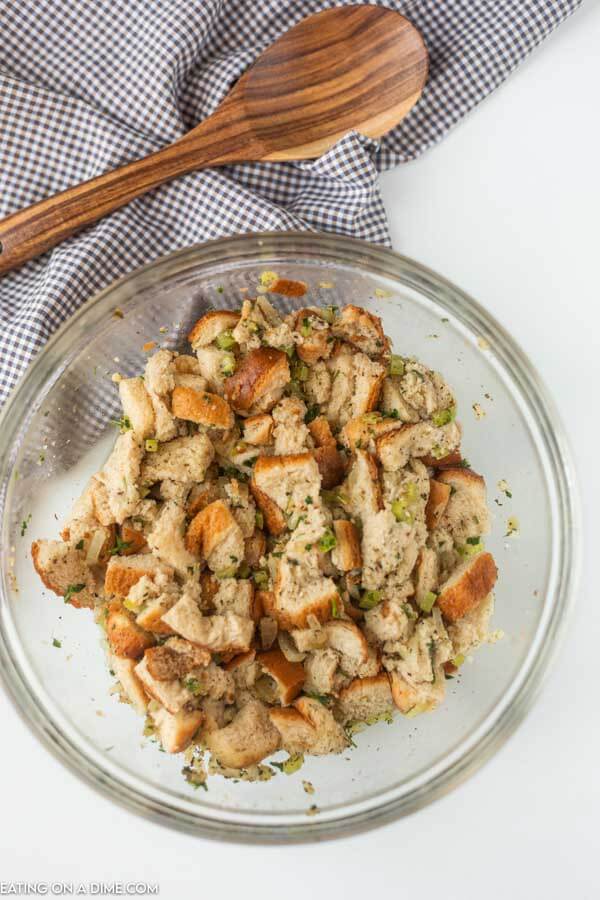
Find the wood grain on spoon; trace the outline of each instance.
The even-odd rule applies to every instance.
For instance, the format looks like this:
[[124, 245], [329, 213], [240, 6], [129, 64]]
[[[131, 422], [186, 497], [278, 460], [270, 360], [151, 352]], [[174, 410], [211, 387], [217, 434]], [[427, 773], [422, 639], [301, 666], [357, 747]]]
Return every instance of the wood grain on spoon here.
[[404, 118], [420, 97], [427, 77], [428, 54], [420, 34], [405, 18], [392, 10], [373, 6], [352, 6], [332, 9], [307, 17], [277, 40], [239, 80], [214, 113], [178, 141], [153, 154], [67, 190], [12, 215], [0, 222], [0, 274], [14, 269], [111, 212], [173, 178], [201, 168], [247, 161], [278, 161], [316, 158], [352, 129], [373, 138], [382, 136]]

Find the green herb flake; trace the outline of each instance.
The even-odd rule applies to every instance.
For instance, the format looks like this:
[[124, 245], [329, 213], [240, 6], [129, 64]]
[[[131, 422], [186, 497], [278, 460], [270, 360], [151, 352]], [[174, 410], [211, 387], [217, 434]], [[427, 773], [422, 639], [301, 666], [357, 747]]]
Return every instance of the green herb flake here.
[[310, 692], [304, 691], [304, 695], [318, 702], [327, 707], [332, 703], [332, 699], [329, 695], [320, 694], [316, 692]]
[[287, 760], [282, 763], [272, 762], [271, 765], [275, 767], [285, 774], [290, 775], [298, 771], [304, 765], [304, 755], [301, 753], [296, 753], [289, 756]]
[[368, 610], [372, 609], [380, 603], [381, 599], [381, 591], [377, 590], [373, 590], [369, 591], [365, 591], [362, 595], [359, 601], [359, 606], [361, 609]]
[[158, 452], [158, 440], [154, 439], [145, 439], [145, 448], [146, 452]]
[[319, 540], [317, 545], [320, 552], [325, 553], [330, 551], [337, 546], [337, 540], [333, 532], [329, 529], [327, 529]]
[[262, 512], [258, 510], [255, 514], [255, 526], [259, 529], [263, 529], [264, 525], [264, 517]]
[[55, 648], [61, 649], [62, 645], [61, 641], [55, 638], [53, 638], [52, 645]]
[[21, 526], [21, 537], [24, 537], [32, 517], [31, 513], [22, 521]]
[[129, 549], [132, 545], [132, 542], [124, 541], [117, 535], [115, 539], [115, 544], [109, 551], [109, 555], [112, 556], [120, 554], [125, 550]]
[[117, 419], [111, 419], [112, 424], [119, 428], [120, 433], [125, 433], [133, 428], [129, 417], [124, 415]]
[[71, 597], [75, 594], [79, 593], [85, 589], [85, 583], [79, 583], [77, 584], [72, 584], [68, 585], [67, 589], [64, 595], [64, 603], [71, 603]]
[[82, 539], [76, 543], [75, 548], [75, 549], [79, 550], [83, 550], [84, 546], [84, 540]]
[[307, 411], [304, 417], [305, 424], [309, 424], [311, 422], [320, 415], [320, 408], [318, 404], [315, 404], [308, 407]]

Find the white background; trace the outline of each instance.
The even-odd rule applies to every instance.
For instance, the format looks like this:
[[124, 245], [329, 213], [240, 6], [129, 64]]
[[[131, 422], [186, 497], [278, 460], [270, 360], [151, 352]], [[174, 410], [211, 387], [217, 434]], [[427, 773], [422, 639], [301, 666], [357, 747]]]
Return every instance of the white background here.
[[0, 773], [0, 880], [144, 880], [160, 882], [162, 898], [242, 897], [246, 900], [317, 897], [363, 898], [383, 894], [468, 900], [472, 898], [590, 898], [600, 896], [598, 854], [600, 847], [600, 719], [598, 641], [600, 634], [600, 592], [594, 578], [600, 533], [593, 516], [600, 500], [599, 456], [600, 428], [600, 293], [597, 286], [600, 257], [600, 5], [590, 3], [568, 21], [490, 98], [423, 160], [384, 176], [383, 189], [396, 248], [439, 271], [472, 294], [509, 328], [534, 362], [556, 400], [574, 448], [583, 494], [588, 550], [577, 609], [563, 651], [533, 711], [500, 753], [465, 785], [415, 816], [355, 838], [320, 845], [285, 848], [239, 847], [206, 842], [160, 828], [117, 808], [75, 779], [40, 747], [0, 691], [2, 766]]

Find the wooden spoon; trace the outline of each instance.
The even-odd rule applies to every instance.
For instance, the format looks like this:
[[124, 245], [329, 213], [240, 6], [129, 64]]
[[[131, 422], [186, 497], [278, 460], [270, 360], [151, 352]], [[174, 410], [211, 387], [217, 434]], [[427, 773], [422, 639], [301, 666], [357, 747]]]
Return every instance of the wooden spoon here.
[[169, 180], [197, 169], [255, 160], [295, 160], [318, 157], [351, 129], [377, 139], [403, 119], [419, 98], [427, 78], [428, 54], [421, 35], [400, 13], [368, 4], [331, 9], [306, 17], [269, 47], [240, 79], [214, 113], [178, 141], [148, 156], [71, 188], [12, 215], [0, 222], [0, 274], [19, 266], [111, 212]]

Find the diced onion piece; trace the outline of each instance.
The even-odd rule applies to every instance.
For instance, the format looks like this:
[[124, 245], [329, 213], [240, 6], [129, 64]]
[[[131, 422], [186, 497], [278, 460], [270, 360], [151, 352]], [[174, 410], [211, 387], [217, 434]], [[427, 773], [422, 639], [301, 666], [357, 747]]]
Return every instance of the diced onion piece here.
[[89, 543], [85, 560], [87, 565], [94, 565], [98, 563], [101, 552], [106, 540], [106, 536], [104, 532], [100, 530], [95, 530]]
[[278, 643], [281, 650], [288, 662], [295, 663], [301, 662], [305, 659], [306, 654], [297, 650], [288, 632], [280, 631], [277, 637]]

